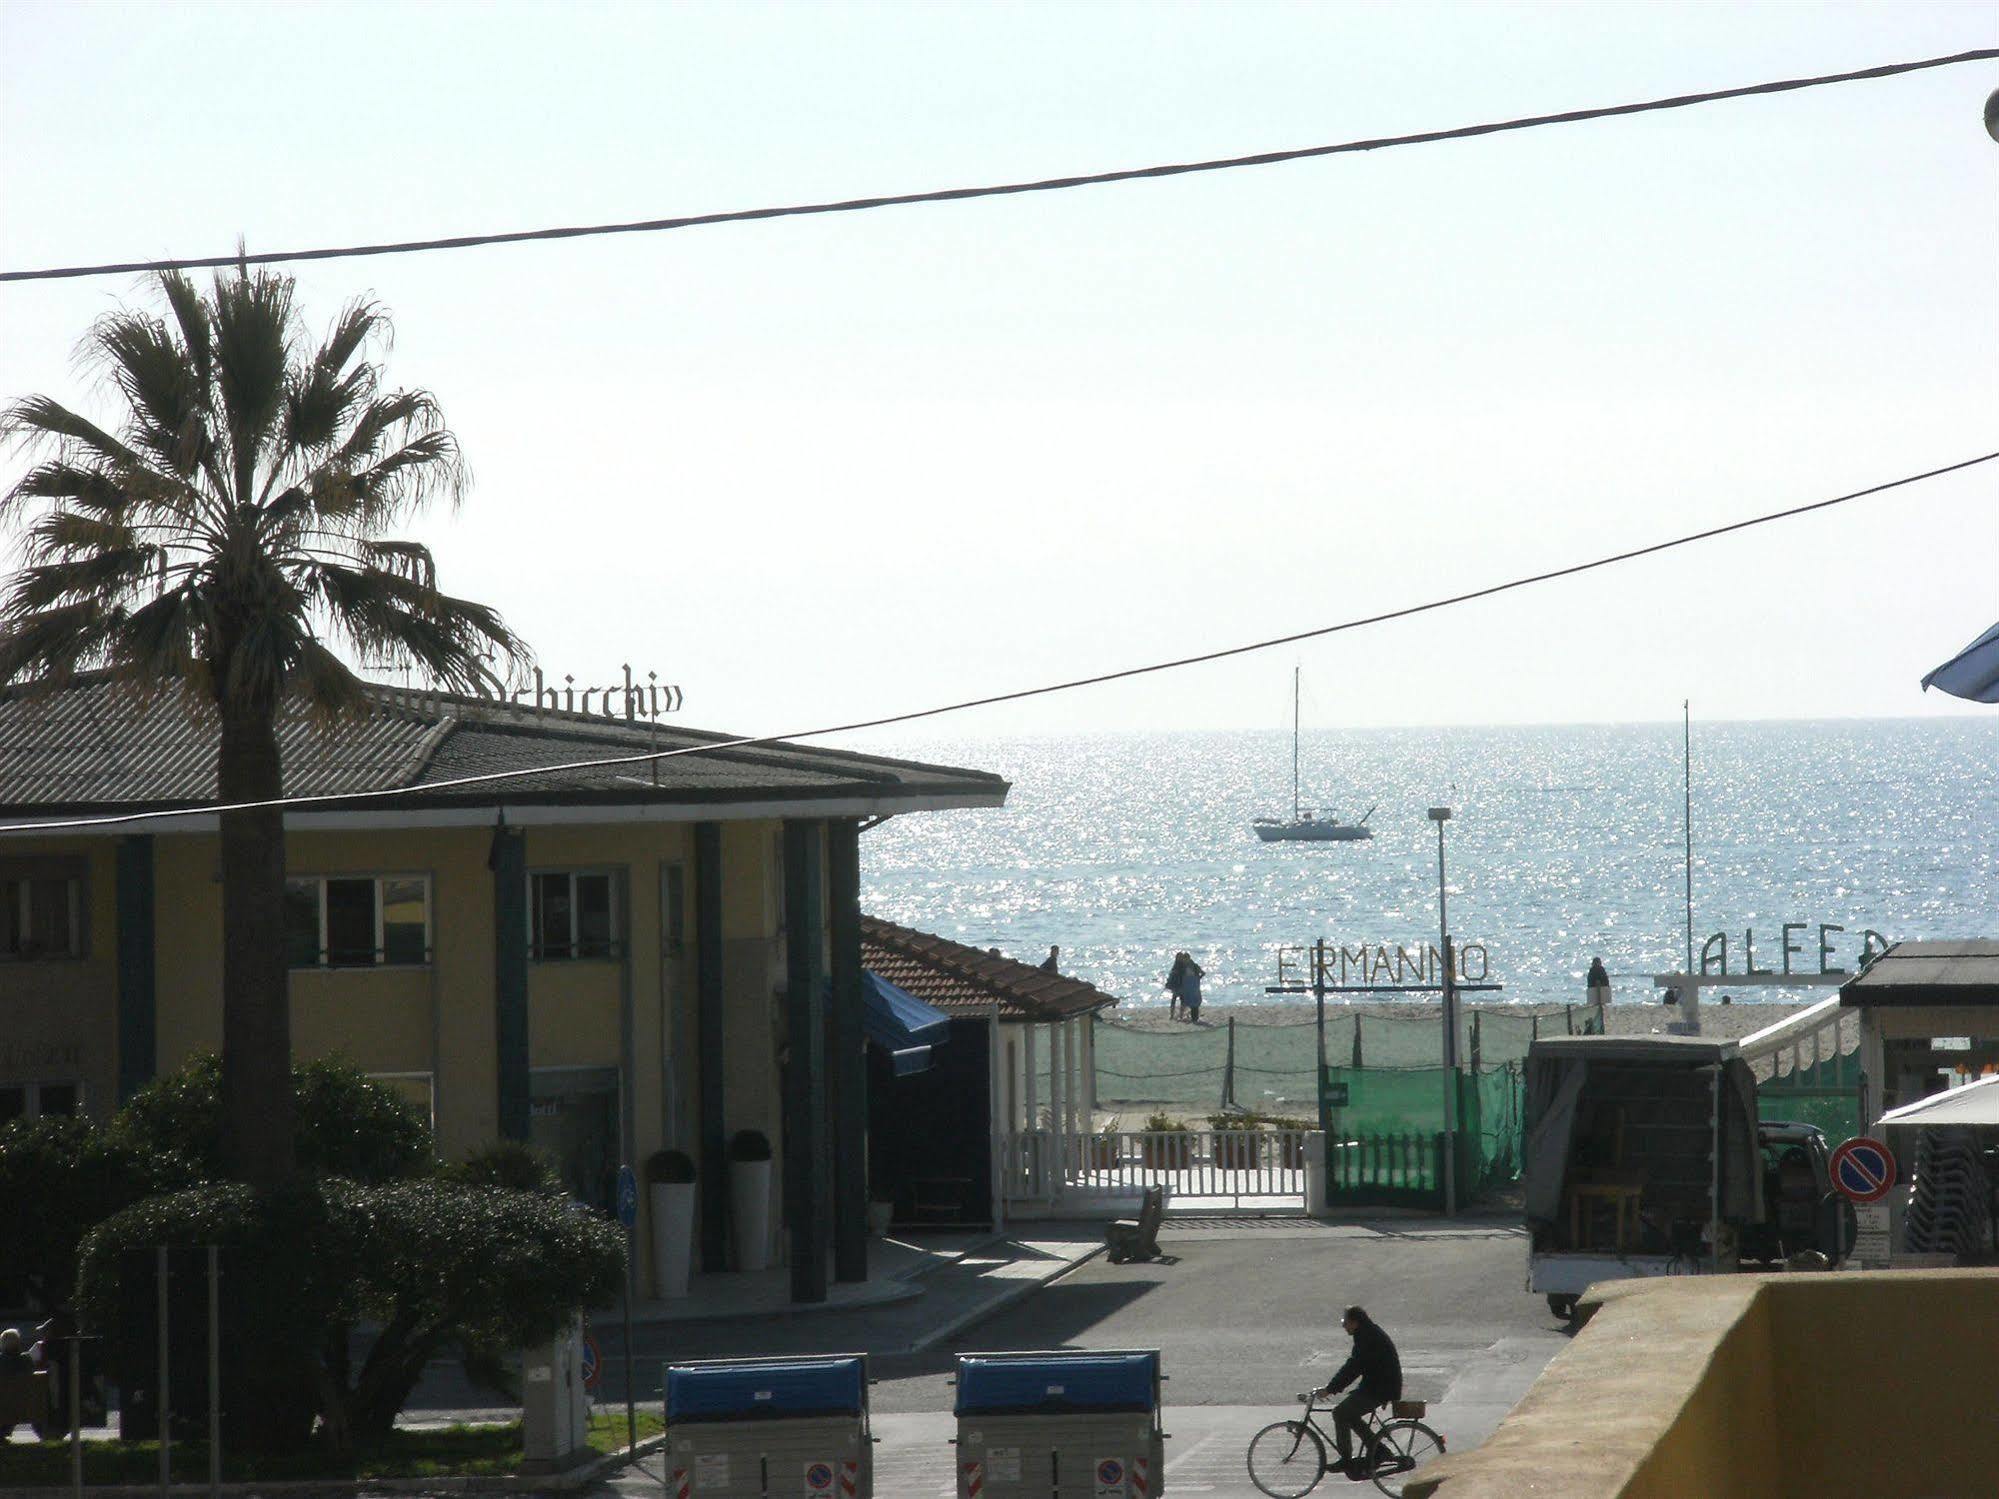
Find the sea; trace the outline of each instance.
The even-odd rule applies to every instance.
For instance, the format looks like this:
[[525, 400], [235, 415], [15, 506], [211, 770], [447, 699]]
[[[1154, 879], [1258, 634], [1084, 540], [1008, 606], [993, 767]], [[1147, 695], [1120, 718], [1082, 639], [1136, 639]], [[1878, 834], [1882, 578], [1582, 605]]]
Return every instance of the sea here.
[[[1137, 1011], [1167, 1005], [1163, 979], [1179, 949], [1203, 965], [1209, 1003], [1268, 1003], [1293, 949], [1316, 942], [1418, 954], [1438, 939], [1439, 848], [1428, 808], [1445, 805], [1444, 884], [1453, 938], [1482, 948], [1490, 1001], [1580, 1002], [1590, 959], [1603, 958], [1618, 1001], [1655, 1000], [1651, 976], [1684, 969], [1687, 950], [1687, 803], [1691, 792], [1693, 948], [1715, 960], [1724, 937], [1728, 971], [1852, 968], [1870, 931], [1886, 941], [1999, 935], [1999, 713], [1984, 717], [1693, 724], [1690, 759], [1683, 759], [1682, 723], [1307, 731], [1301, 744], [1305, 804], [1349, 820], [1366, 812], [1374, 838], [1360, 843], [1260, 843], [1250, 820], [1290, 814], [1291, 739], [1288, 732], [1139, 733], [980, 739], [923, 738], [868, 744], [884, 753], [999, 772], [1013, 783], [1005, 808], [897, 816], [862, 837], [863, 906], [874, 915], [1036, 963], [1059, 945], [1061, 971], [1089, 980]], [[1813, 997], [1797, 991], [1744, 988], [1737, 1002]]]

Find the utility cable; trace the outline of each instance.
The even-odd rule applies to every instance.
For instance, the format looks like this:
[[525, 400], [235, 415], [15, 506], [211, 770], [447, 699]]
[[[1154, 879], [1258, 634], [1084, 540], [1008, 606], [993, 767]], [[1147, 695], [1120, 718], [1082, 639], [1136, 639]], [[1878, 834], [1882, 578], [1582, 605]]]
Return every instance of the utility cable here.
[[1738, 98], [1789, 92], [1841, 83], [1873, 80], [1964, 63], [1999, 59], [1999, 49], [1983, 49], [1832, 74], [1779, 80], [1726, 89], [1406, 134], [1241, 156], [1017, 182], [616, 223], [561, 227], [289, 251], [133, 261], [0, 272], [0, 282], [20, 282], [392, 255], [624, 234], [652, 233], [713, 225], [1045, 192], [1267, 165], [1676, 109]]
[[66, 820], [0, 824], [0, 833], [61, 831], [235, 811], [324, 806], [350, 807], [355, 803], [421, 795], [536, 776], [648, 764], [690, 755], [762, 746], [781, 746], [795, 741], [889, 726], [1188, 667], [1387, 623], [1615, 565], [1757, 527], [1827, 509], [1995, 461], [1998, 451], [1829, 498], [1767, 513], [1585, 561], [1342, 622], [1175, 659], [879, 717], [782, 734], [737, 737], [674, 749], [476, 774], [410, 786], [108, 815]]

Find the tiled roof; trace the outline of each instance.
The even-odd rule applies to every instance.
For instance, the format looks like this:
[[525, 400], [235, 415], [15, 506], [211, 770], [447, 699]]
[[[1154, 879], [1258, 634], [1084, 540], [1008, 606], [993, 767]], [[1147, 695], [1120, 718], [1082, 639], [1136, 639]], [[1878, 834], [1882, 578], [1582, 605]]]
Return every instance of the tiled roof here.
[[[719, 803], [864, 798], [886, 804], [995, 805], [1004, 800], [1009, 783], [992, 773], [791, 744], [708, 749], [651, 764], [587, 765], [471, 786], [447, 784], [463, 777], [723, 744], [732, 736], [558, 711], [541, 713], [481, 699], [377, 689], [377, 706], [367, 715], [324, 724], [301, 711], [285, 714], [279, 731], [286, 795], [344, 797], [391, 788], [411, 788], [393, 804], [413, 808], [548, 804]], [[170, 691], [143, 699], [99, 676], [53, 693], [0, 692], [0, 815], [82, 813], [196, 807], [215, 799], [217, 736], [213, 716]]]
[[868, 971], [958, 1018], [991, 1016], [996, 1000], [1001, 1020], [1055, 1021], [1093, 1012], [1118, 1003], [1117, 998], [1085, 982], [974, 947], [865, 915], [861, 916], [863, 965]]

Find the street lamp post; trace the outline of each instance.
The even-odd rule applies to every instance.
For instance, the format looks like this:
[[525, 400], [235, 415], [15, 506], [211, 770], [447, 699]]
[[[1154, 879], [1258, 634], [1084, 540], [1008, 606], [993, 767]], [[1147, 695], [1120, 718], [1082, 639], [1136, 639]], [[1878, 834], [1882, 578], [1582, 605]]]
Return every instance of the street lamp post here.
[[1457, 1002], [1454, 971], [1455, 961], [1448, 927], [1447, 908], [1444, 824], [1453, 817], [1450, 807], [1429, 807], [1427, 816], [1437, 825], [1440, 951], [1443, 968], [1442, 985], [1442, 1057], [1444, 1072], [1444, 1157], [1442, 1170], [1445, 1215], [1454, 1217], [1457, 1205], [1456, 1168], [1459, 1100], [1457, 1034]]

